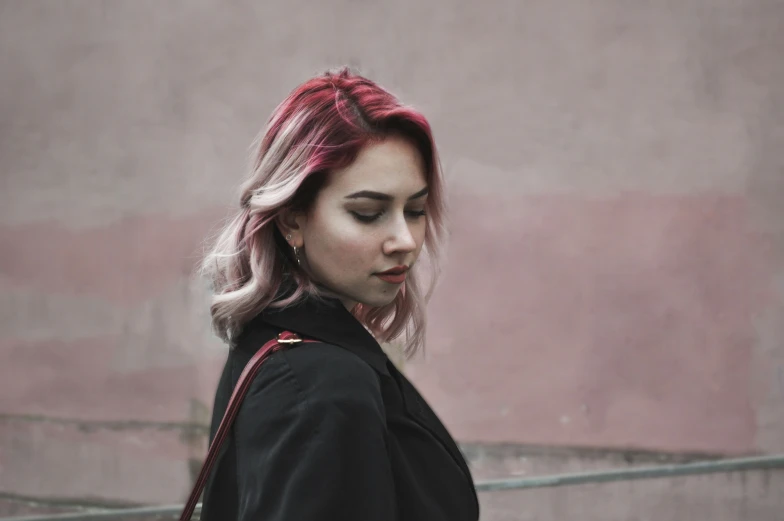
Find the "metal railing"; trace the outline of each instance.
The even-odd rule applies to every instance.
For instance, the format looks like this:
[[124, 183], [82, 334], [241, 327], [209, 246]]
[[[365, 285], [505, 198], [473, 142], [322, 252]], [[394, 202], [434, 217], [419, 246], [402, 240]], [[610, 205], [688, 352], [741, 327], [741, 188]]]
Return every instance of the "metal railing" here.
[[[480, 481], [476, 483], [477, 492], [526, 489], [633, 480], [674, 477], [715, 473], [784, 468], [784, 454], [776, 455], [727, 459], [611, 470], [551, 475], [547, 476]], [[144, 507], [117, 509], [105, 509], [98, 511], [85, 511], [74, 513], [41, 515], [7, 518], [0, 518], [0, 521], [88, 521], [117, 520], [126, 518], [176, 516], [180, 514], [183, 505]], [[198, 515], [200, 508], [199, 504], [194, 515]]]

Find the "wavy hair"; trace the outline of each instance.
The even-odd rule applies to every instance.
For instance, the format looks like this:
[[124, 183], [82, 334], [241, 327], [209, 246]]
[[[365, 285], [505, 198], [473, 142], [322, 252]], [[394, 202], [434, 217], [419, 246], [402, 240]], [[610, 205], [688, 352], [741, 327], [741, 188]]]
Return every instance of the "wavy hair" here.
[[[210, 308], [213, 328], [220, 338], [231, 344], [247, 322], [267, 308], [284, 307], [308, 296], [319, 298], [331, 296], [329, 290], [316, 284], [304, 268], [297, 265], [275, 221], [283, 208], [308, 211], [331, 171], [349, 166], [365, 146], [394, 135], [408, 139], [418, 150], [424, 161], [429, 193], [426, 210], [427, 225], [422, 254], [426, 255], [430, 274], [427, 291], [421, 289], [422, 263], [417, 262], [394, 301], [385, 306], [369, 307], [358, 303], [350, 312], [381, 342], [388, 342], [406, 334], [405, 354], [411, 356], [424, 345], [426, 321], [425, 308], [439, 275], [441, 249], [445, 235], [445, 199], [442, 171], [429, 123], [420, 112], [402, 104], [395, 96], [374, 82], [344, 67], [315, 77], [295, 88], [274, 111], [253, 147], [250, 175], [240, 188], [239, 206], [219, 233], [212, 248], [203, 259], [201, 271], [211, 284], [213, 294]], [[285, 281], [293, 282], [294, 291], [283, 298], [280, 294]]]

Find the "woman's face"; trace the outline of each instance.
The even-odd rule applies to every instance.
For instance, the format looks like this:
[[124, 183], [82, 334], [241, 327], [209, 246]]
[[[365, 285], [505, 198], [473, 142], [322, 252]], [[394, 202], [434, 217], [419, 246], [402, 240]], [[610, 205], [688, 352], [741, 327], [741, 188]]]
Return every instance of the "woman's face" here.
[[381, 272], [400, 267], [411, 268], [417, 259], [425, 238], [427, 218], [424, 213], [427, 196], [427, 184], [423, 161], [416, 147], [403, 138], [390, 137], [381, 142], [366, 146], [349, 167], [332, 172], [309, 212], [296, 218], [298, 230], [294, 230], [292, 244], [302, 248], [300, 256], [317, 281], [339, 295], [345, 306], [350, 309], [357, 303], [374, 307], [391, 303], [402, 288], [404, 276], [380, 277]]

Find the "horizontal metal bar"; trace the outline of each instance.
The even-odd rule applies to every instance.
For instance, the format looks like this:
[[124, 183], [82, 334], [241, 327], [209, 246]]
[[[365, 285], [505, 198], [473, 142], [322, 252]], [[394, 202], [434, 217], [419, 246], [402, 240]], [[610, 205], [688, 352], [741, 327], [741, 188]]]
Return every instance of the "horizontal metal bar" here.
[[[476, 483], [477, 492], [481, 492], [537, 488], [643, 479], [664, 478], [715, 473], [784, 468], [784, 454], [777, 455], [704, 461], [681, 464], [661, 465], [646, 467], [555, 475], [548, 476], [481, 481]], [[0, 521], [91, 521], [114, 520], [132, 517], [155, 516], [178, 516], [184, 505], [163, 506], [132, 508], [73, 513], [7, 518], [0, 518]], [[200, 512], [201, 504], [196, 508], [196, 513]]]
[[66, 426], [86, 431], [105, 430], [121, 431], [126, 430], [132, 430], [136, 431], [145, 429], [170, 431], [174, 430], [209, 435], [209, 425], [203, 423], [189, 422], [161, 422], [132, 420], [126, 421], [106, 421], [84, 420], [71, 418], [51, 417], [40, 415], [33, 415], [0, 413], [0, 423], [39, 423]]
[[664, 478], [725, 472], [784, 468], [784, 455], [766, 456], [727, 459], [679, 464], [662, 465], [624, 469], [598, 471], [525, 478], [517, 478], [483, 481], [476, 484], [477, 491], [494, 491], [516, 489], [523, 489], [619, 481], [658, 478]]
[[[87, 511], [59, 514], [52, 514], [21, 517], [5, 518], [0, 518], [0, 521], [93, 521], [116, 520], [134, 517], [142, 517], [179, 516], [183, 509], [184, 505], [178, 505], [129, 508], [94, 511]], [[202, 506], [198, 503], [194, 516], [200, 512]]]

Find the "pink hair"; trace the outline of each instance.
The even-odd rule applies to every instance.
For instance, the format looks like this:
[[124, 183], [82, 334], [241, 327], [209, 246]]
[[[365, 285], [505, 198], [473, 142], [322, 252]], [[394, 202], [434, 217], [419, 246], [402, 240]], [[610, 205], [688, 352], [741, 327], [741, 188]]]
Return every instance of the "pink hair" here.
[[[422, 253], [427, 256], [430, 272], [429, 286], [426, 292], [420, 290], [421, 262], [416, 265], [395, 300], [387, 306], [369, 308], [359, 304], [351, 311], [355, 317], [372, 332], [379, 342], [388, 342], [407, 332], [405, 353], [410, 356], [425, 344], [425, 309], [439, 274], [439, 262], [445, 227], [445, 198], [441, 168], [429, 123], [419, 112], [400, 103], [397, 98], [374, 82], [343, 68], [311, 79], [298, 87], [275, 109], [255, 149], [250, 178], [241, 186], [240, 205], [235, 215], [223, 229], [202, 264], [202, 272], [210, 280], [214, 294], [211, 306], [213, 328], [224, 341], [230, 342], [249, 320], [268, 307], [282, 307], [308, 295], [322, 298], [327, 292], [314, 284], [307, 273], [293, 262], [288, 247], [274, 221], [281, 209], [287, 206], [307, 210], [323, 185], [329, 172], [350, 165], [364, 146], [393, 135], [407, 138], [417, 147], [425, 163], [429, 193], [427, 205], [427, 229]], [[275, 300], [287, 272], [297, 285], [294, 294], [285, 299]]]

